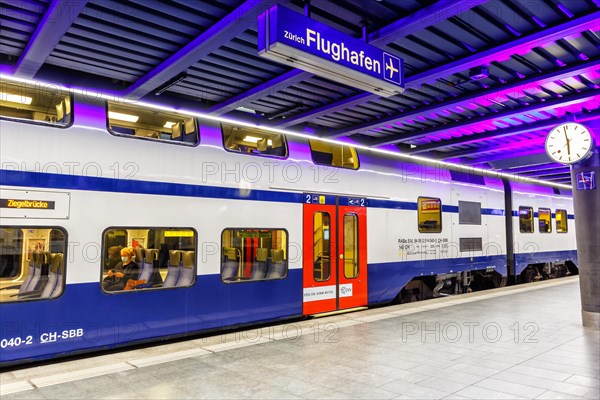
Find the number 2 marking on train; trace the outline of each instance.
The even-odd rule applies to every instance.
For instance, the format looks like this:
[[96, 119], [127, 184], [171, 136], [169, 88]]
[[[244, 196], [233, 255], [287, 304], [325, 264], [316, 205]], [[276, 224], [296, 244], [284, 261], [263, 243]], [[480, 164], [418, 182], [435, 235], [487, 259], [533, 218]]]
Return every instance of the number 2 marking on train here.
[[311, 204], [311, 202], [312, 196], [310, 195], [306, 195], [306, 204]]

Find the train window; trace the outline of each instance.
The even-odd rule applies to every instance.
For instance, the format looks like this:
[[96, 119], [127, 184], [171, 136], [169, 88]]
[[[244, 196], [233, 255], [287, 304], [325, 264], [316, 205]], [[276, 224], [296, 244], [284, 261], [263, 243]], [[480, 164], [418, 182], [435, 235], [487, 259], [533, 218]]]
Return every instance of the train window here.
[[54, 227], [31, 227], [1, 226], [0, 231], [0, 303], [8, 302], [56, 298], [62, 294], [65, 281], [65, 254], [67, 246], [66, 233], [62, 228]]
[[101, 285], [105, 292], [137, 291], [147, 289], [152, 289], [182, 287], [189, 287], [194, 283], [196, 275], [196, 231], [190, 228], [110, 228], [105, 231], [103, 236], [102, 267]]
[[418, 228], [420, 233], [440, 233], [442, 230], [442, 207], [440, 198], [418, 197]]
[[66, 127], [70, 125], [73, 117], [71, 95], [67, 92], [55, 86], [48, 85], [17, 83], [2, 81], [0, 84], [0, 117], [6, 119], [60, 127]]
[[567, 233], [568, 231], [568, 223], [567, 225], [568, 218], [567, 211], [558, 209], [556, 211], [556, 232], [559, 233]]
[[222, 253], [221, 276], [222, 280], [227, 283], [282, 279], [286, 277], [288, 269], [287, 244], [287, 230], [281, 229], [229, 228], [222, 232]]
[[460, 201], [458, 202], [459, 218], [459, 224], [481, 225], [481, 203], [478, 202]]
[[257, 128], [252, 128], [240, 126], [235, 126], [223, 123], [221, 127], [223, 135], [224, 148], [228, 151], [246, 154], [261, 155], [279, 158], [284, 158], [288, 156], [287, 143], [284, 134], [265, 131]]
[[355, 149], [351, 146], [309, 139], [309, 144], [313, 161], [315, 164], [357, 170], [359, 167], [359, 160]]
[[343, 242], [344, 256], [343, 260], [344, 264], [344, 276], [349, 279], [357, 277], [359, 273], [358, 254], [358, 215], [350, 213], [344, 215], [344, 228], [343, 235], [344, 233]]
[[107, 124], [109, 132], [116, 135], [130, 137], [190, 145], [195, 145], [199, 143], [198, 126], [195, 117], [171, 112], [165, 112], [133, 105], [129, 104], [110, 102], [107, 102]]
[[546, 208], [539, 208], [538, 211], [538, 217], [539, 229], [540, 233], [551, 233], [552, 231], [551, 218], [551, 210]]
[[520, 206], [518, 214], [519, 216], [519, 225], [521, 233], [533, 233], [534, 231], [533, 207], [528, 207]]
[[315, 212], [313, 219], [313, 279], [318, 282], [328, 281], [331, 276], [330, 254], [331, 244], [330, 225], [331, 227], [330, 214], [325, 212]]

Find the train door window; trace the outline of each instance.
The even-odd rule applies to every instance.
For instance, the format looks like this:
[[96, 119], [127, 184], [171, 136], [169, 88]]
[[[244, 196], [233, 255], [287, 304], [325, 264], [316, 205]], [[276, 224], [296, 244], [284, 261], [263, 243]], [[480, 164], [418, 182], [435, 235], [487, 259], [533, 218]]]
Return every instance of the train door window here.
[[222, 248], [221, 277], [223, 282], [228, 283], [282, 279], [287, 276], [288, 266], [288, 252], [287, 231], [283, 229], [232, 228], [222, 231]]
[[315, 164], [357, 170], [359, 167], [359, 160], [355, 149], [351, 146], [309, 139], [309, 144], [313, 161]]
[[420, 197], [418, 199], [418, 228], [420, 233], [440, 233], [442, 230], [442, 206], [440, 198]]
[[330, 233], [331, 221], [330, 214], [326, 212], [315, 212], [313, 219], [313, 276], [315, 281], [319, 282], [328, 281], [331, 276], [331, 256], [330, 252], [331, 246], [331, 237]]
[[481, 202], [460, 201], [458, 202], [459, 216], [459, 224], [477, 225], [481, 225]]
[[66, 127], [71, 125], [73, 117], [71, 102], [71, 95], [66, 91], [52, 85], [17, 83], [2, 81], [0, 84], [0, 118], [5, 119], [40, 124], [59, 127]]
[[246, 154], [266, 156], [280, 158], [285, 158], [288, 154], [286, 138], [283, 134], [265, 131], [257, 128], [252, 128], [240, 126], [236, 126], [223, 123], [221, 127], [223, 135], [224, 148], [228, 151]]
[[344, 215], [343, 243], [344, 255], [344, 276], [349, 279], [357, 277], [359, 273], [358, 254], [358, 215], [351, 213]]
[[519, 216], [519, 225], [521, 233], [534, 233], [534, 227], [533, 208], [531, 207], [520, 206], [518, 214]]
[[110, 102], [107, 102], [107, 126], [110, 133], [120, 136], [160, 141], [179, 144], [190, 145], [197, 145], [199, 142], [199, 131], [196, 119], [192, 116], [172, 112], [160, 111], [129, 104]]
[[56, 298], [62, 294], [65, 282], [65, 266], [67, 242], [66, 233], [62, 228], [54, 227], [29, 227], [1, 226], [0, 231], [0, 303], [9, 302]]
[[195, 282], [197, 267], [197, 255], [196, 231], [190, 228], [121, 228], [108, 228], [104, 233], [103, 238], [101, 284], [103, 291], [112, 293], [127, 291], [131, 292], [148, 289], [161, 289], [190, 286]]
[[551, 233], [552, 231], [551, 218], [551, 210], [546, 208], [539, 208], [538, 210], [538, 214], [539, 232], [542, 233]]
[[567, 233], [568, 231], [568, 226], [567, 222], [568, 218], [567, 211], [558, 209], [556, 211], [556, 232], [559, 233]]

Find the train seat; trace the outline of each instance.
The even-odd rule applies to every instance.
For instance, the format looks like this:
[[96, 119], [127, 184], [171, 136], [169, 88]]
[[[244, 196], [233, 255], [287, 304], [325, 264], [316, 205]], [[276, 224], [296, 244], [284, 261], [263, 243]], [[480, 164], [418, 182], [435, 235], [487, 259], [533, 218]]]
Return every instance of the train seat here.
[[195, 121], [193, 118], [189, 118], [191, 119], [186, 120], [184, 126], [183, 142], [191, 143], [195, 143], [196, 141], [196, 126]]
[[223, 280], [233, 280], [239, 278], [239, 261], [237, 255], [236, 249], [232, 247], [224, 247], [224, 255], [225, 259], [223, 263], [221, 276]]
[[285, 277], [286, 271], [286, 267], [285, 262], [283, 259], [283, 249], [272, 249], [271, 252], [271, 260], [266, 278], [267, 279], [279, 279]]
[[143, 249], [143, 257], [138, 264], [141, 266], [141, 271], [138, 280], [145, 280], [147, 283], [136, 286], [136, 288], [148, 288], [153, 286], [153, 285], [162, 283], [162, 278], [160, 278], [160, 274], [158, 272], [158, 261], [159, 251], [156, 249]]
[[171, 135], [171, 139], [175, 141], [181, 141], [182, 139], [182, 135], [183, 127], [181, 123], [174, 123], [171, 128], [172, 132]]
[[195, 251], [182, 251], [182, 265], [181, 270], [176, 286], [189, 286], [193, 283], [194, 279], [194, 269]]
[[169, 253], [168, 270], [167, 275], [163, 283], [162, 287], [175, 287], [178, 280], [181, 270], [181, 265], [182, 251], [178, 250], [170, 250]]
[[256, 252], [256, 258], [252, 269], [251, 280], [260, 280], [264, 279], [267, 273], [268, 267], [267, 261], [268, 255], [268, 249], [264, 248], [258, 248]]
[[62, 290], [62, 278], [61, 274], [63, 262], [63, 253], [50, 253], [48, 257], [49, 259], [49, 267], [48, 280], [41, 294], [40, 298], [49, 298], [54, 297], [59, 295]]
[[24, 282], [20, 285], [18, 293], [11, 296], [12, 297], [17, 297], [20, 299], [39, 297], [48, 282], [48, 266], [47, 262], [49, 257], [49, 253], [37, 252], [32, 252], [32, 261], [29, 265], [31, 272], [28, 274], [29, 280], [26, 278]]

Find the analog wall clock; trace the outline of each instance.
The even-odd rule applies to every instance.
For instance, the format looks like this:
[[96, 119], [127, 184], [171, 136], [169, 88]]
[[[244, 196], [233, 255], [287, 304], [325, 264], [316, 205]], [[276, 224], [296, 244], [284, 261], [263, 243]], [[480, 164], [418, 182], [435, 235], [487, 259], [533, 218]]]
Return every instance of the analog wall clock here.
[[572, 122], [567, 122], [557, 126], [550, 131], [546, 139], [545, 146], [547, 154], [553, 161], [564, 164], [574, 164], [590, 157], [594, 149], [594, 140], [588, 128], [578, 123]]

